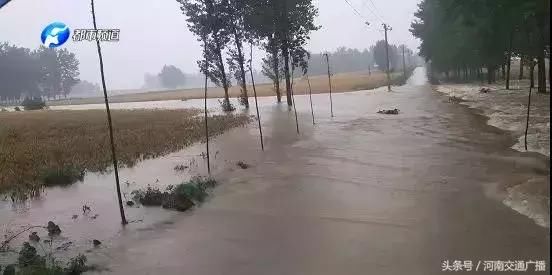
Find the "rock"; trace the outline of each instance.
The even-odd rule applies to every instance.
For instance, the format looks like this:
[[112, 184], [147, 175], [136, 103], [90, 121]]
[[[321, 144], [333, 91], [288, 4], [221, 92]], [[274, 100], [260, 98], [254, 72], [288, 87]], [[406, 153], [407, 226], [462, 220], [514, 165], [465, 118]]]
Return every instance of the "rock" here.
[[72, 242], [68, 242], [64, 243], [55, 249], [58, 250], [67, 250], [72, 244]]
[[29, 240], [34, 242], [38, 242], [40, 241], [40, 237], [37, 234], [37, 232], [32, 232], [29, 236]]
[[82, 208], [83, 214], [87, 214], [86, 213], [91, 211], [91, 208], [85, 204]]
[[399, 110], [395, 108], [396, 109], [388, 110], [381, 110], [376, 113], [383, 114], [390, 114], [397, 115], [399, 114]]
[[89, 218], [93, 219], [96, 219], [99, 215], [100, 214], [96, 214], [93, 216]]
[[487, 93], [491, 91], [491, 89], [489, 88], [484, 87], [479, 90], [481, 94], [482, 93]]
[[47, 225], [47, 228], [49, 235], [58, 235], [62, 232], [61, 231], [60, 227], [51, 221], [49, 221]]
[[242, 169], [246, 169], [249, 168], [249, 165], [246, 163], [242, 161], [239, 161], [235, 164]]
[[100, 245], [101, 245], [101, 241], [100, 241], [96, 239], [93, 240], [93, 245], [96, 247]]
[[127, 201], [126, 204], [128, 206], [134, 206], [135, 203], [132, 201]]
[[73, 220], [78, 218], [78, 215], [73, 215], [72, 218]]

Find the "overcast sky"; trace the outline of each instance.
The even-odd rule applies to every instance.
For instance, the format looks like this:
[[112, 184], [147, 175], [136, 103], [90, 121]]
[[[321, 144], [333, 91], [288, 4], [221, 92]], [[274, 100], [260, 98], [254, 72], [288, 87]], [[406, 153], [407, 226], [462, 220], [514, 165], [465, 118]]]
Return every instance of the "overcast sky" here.
[[[157, 73], [164, 64], [174, 64], [188, 74], [198, 72], [196, 61], [200, 58], [201, 49], [195, 37], [188, 31], [185, 17], [182, 13], [176, 0], [95, 0], [98, 28], [117, 28], [121, 30], [120, 42], [114, 43], [103, 43], [104, 64], [108, 89], [127, 89], [142, 87], [144, 73]], [[389, 42], [395, 44], [404, 43], [414, 50], [419, 44], [408, 31], [419, 0], [348, 0], [362, 16], [357, 15], [345, 0], [313, 0], [319, 11], [317, 22], [322, 28], [313, 34], [307, 48], [312, 52], [318, 52], [335, 49], [341, 46], [364, 49], [383, 37], [381, 22], [385, 20], [393, 29], [389, 34]], [[40, 35], [44, 27], [54, 21], [63, 22], [71, 28], [92, 28], [89, 0], [13, 0], [0, 10], [0, 41], [7, 41], [13, 44], [35, 49], [41, 45]], [[98, 60], [95, 44], [91, 42], [74, 42], [70, 40], [63, 46], [75, 53], [80, 61], [81, 79], [99, 83]], [[258, 51], [254, 59], [259, 60], [262, 53]], [[371, 22], [370, 27], [364, 24], [365, 19]]]

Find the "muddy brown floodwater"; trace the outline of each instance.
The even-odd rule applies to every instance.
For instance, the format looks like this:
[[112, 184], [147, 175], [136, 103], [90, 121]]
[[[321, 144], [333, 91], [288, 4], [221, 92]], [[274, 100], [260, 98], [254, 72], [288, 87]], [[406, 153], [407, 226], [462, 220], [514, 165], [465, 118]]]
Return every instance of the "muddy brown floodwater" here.
[[[208, 202], [190, 212], [181, 214], [154, 208], [127, 208], [129, 219], [141, 221], [120, 229], [111, 175], [88, 175], [84, 183], [69, 189], [50, 190], [44, 200], [24, 214], [9, 214], [11, 221], [40, 214], [44, 219], [57, 212], [62, 226], [73, 226], [74, 238], [88, 239], [92, 237], [107, 239], [103, 248], [89, 252], [91, 261], [105, 266], [114, 274], [287, 274], [440, 274], [443, 260], [470, 260], [474, 262], [489, 260], [546, 260], [549, 269], [549, 229], [503, 205], [504, 188], [530, 180], [549, 181], [549, 158], [537, 153], [521, 153], [509, 148], [518, 140], [516, 136], [486, 124], [486, 118], [461, 105], [448, 103], [448, 98], [433, 90], [426, 80], [424, 68], [418, 68], [407, 84], [390, 92], [380, 89], [334, 95], [334, 118], [330, 118], [328, 95], [314, 95], [316, 125], [312, 126], [307, 96], [296, 97], [301, 133], [297, 136], [294, 117], [285, 104], [261, 104], [261, 117], [265, 138], [265, 151], [261, 153], [255, 123], [246, 128], [233, 129], [213, 141], [214, 175], [221, 184]], [[203, 160], [197, 157], [204, 148], [199, 144], [159, 159], [145, 161], [132, 169], [122, 169], [122, 178], [132, 184], [141, 185], [159, 180], [160, 184], [173, 184], [195, 173], [204, 173]], [[80, 201], [68, 198], [72, 191], [91, 203], [100, 214], [97, 221], [71, 221], [69, 208], [78, 208]], [[190, 173], [183, 175], [173, 172], [174, 165], [187, 162], [197, 163]], [[400, 115], [378, 115], [377, 110], [399, 108]], [[251, 165], [243, 170], [234, 164], [241, 160]]]

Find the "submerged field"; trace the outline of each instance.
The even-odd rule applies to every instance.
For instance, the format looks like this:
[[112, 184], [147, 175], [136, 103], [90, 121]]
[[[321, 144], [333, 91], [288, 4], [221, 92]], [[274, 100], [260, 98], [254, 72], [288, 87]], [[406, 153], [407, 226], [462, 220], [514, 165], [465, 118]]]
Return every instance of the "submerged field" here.
[[[371, 89], [383, 86], [387, 84], [386, 74], [379, 72], [369, 73], [365, 72], [340, 73], [332, 76], [332, 92], [344, 92]], [[125, 102], [155, 101], [166, 100], [194, 99], [203, 98], [204, 94], [203, 88], [195, 88], [191, 89], [183, 89], [160, 91], [154, 91], [110, 96], [110, 102], [114, 103]], [[329, 93], [328, 79], [327, 75], [310, 76], [310, 81], [312, 93]], [[103, 103], [103, 98], [99, 97], [97, 98], [71, 99], [48, 102], [48, 105], [88, 104]], [[306, 78], [296, 78], [294, 81], [294, 94], [304, 94], [308, 93], [308, 84]], [[258, 84], [256, 88], [258, 96], [276, 96], [272, 84]], [[220, 98], [224, 96], [223, 88], [213, 87], [208, 89], [208, 97], [213, 98]], [[240, 92], [240, 87], [232, 86], [229, 91], [230, 97], [235, 98], [239, 96]], [[393, 82], [396, 83], [402, 79], [402, 73], [393, 73], [391, 76]], [[280, 87], [282, 94], [282, 100], [285, 101], [285, 82], [281, 81]], [[253, 96], [252, 86], [248, 86], [249, 96]]]
[[[22, 191], [35, 190], [45, 184], [45, 178], [66, 172], [104, 171], [110, 169], [111, 157], [105, 110], [88, 110], [86, 111], [54, 111], [8, 112], [0, 113], [0, 192], [13, 191]], [[204, 136], [204, 121], [197, 110], [118, 110], [112, 112], [116, 148], [120, 166], [131, 166], [141, 160], [155, 157], [176, 151], [194, 142], [201, 141]], [[212, 135], [219, 134], [228, 129], [246, 124], [250, 118], [244, 115], [222, 115], [209, 117], [209, 128]]]

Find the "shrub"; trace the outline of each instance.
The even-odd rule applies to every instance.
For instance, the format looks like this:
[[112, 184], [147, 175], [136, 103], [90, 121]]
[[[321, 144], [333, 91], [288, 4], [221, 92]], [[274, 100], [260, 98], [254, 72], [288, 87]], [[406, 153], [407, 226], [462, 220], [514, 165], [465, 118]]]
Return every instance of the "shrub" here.
[[21, 111], [21, 109], [17, 106], [13, 109], [16, 111]]
[[161, 206], [164, 200], [165, 195], [166, 193], [161, 192], [158, 188], [154, 188], [148, 185], [149, 186], [145, 189], [147, 190], [138, 190], [132, 191], [132, 193], [133, 199], [141, 203], [142, 205], [147, 206]]
[[45, 102], [40, 98], [28, 98], [28, 97], [23, 100], [22, 105], [25, 110], [40, 110], [45, 108], [46, 106]]
[[42, 181], [44, 185], [49, 187], [54, 186], [67, 186], [72, 184], [78, 181], [83, 181], [85, 172], [81, 169], [76, 168], [72, 166], [63, 166], [65, 167], [54, 169], [49, 169], [42, 173]]
[[219, 100], [219, 102], [224, 112], [231, 112], [235, 110], [235, 108], [232, 103], [228, 100], [224, 99], [223, 101]]
[[65, 274], [80, 274], [90, 269], [86, 264], [87, 260], [86, 256], [81, 254], [80, 254], [74, 258], [71, 258], [67, 265], [65, 269]]
[[173, 192], [176, 196], [180, 196], [185, 197], [196, 203], [201, 203], [207, 198], [208, 194], [208, 190], [214, 188], [216, 185], [216, 181], [211, 178], [197, 177], [193, 177], [189, 182], [179, 184], [175, 187]]
[[205, 201], [208, 195], [208, 191], [216, 186], [217, 182], [213, 178], [193, 177], [190, 181], [179, 184], [175, 186], [171, 185], [168, 186], [165, 192], [161, 192], [158, 188], [154, 188], [149, 186], [144, 190], [136, 190], [131, 193], [133, 195], [133, 199], [140, 202], [143, 206], [161, 206], [168, 209], [175, 209], [179, 211], [184, 211], [190, 208], [196, 204]]

